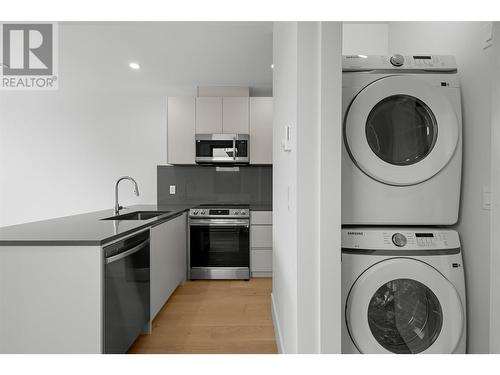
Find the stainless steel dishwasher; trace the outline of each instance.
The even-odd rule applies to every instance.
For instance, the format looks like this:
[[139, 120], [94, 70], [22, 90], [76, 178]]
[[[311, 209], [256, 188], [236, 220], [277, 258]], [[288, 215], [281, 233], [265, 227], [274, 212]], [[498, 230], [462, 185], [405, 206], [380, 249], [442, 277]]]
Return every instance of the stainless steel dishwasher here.
[[104, 313], [105, 317], [104, 336], [104, 353], [126, 353], [130, 347], [150, 321], [150, 247], [149, 230], [148, 230], [116, 242], [104, 248], [105, 266], [105, 294]]

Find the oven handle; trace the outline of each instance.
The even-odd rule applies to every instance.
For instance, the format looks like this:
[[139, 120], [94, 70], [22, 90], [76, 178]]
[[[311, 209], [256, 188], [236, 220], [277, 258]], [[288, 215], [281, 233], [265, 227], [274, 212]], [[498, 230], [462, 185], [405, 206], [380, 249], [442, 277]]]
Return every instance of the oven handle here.
[[108, 264], [117, 261], [135, 253], [146, 247], [149, 243], [151, 241], [148, 239], [136, 246], [123, 252], [105, 259], [105, 263]]
[[207, 226], [211, 227], [215, 226], [236, 227], [249, 227], [249, 220], [233, 219], [228, 219], [230, 220], [224, 219], [190, 219], [190, 226]]

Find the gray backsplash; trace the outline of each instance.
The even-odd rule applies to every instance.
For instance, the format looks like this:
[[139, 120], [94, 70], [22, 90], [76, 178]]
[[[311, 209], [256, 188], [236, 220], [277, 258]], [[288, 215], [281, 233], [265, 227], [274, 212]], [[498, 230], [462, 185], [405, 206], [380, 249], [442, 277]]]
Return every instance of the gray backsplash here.
[[[158, 204], [234, 203], [257, 205], [272, 205], [272, 166], [245, 166], [239, 167], [239, 171], [217, 171], [215, 166], [157, 166], [157, 184]], [[170, 185], [176, 185], [176, 195], [169, 194]]]

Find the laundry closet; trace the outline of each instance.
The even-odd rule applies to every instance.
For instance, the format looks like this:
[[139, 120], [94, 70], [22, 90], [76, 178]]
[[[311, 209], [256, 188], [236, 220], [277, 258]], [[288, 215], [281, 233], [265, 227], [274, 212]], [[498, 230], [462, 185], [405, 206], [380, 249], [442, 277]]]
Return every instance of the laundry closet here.
[[[343, 335], [343, 352], [375, 352], [412, 353], [490, 353], [490, 323], [490, 230], [491, 122], [492, 22], [393, 22], [357, 23], [345, 22], [343, 26], [343, 55], [352, 57], [351, 61], [344, 59], [344, 67], [357, 69], [356, 62], [371, 69], [379, 69], [381, 74], [371, 88], [372, 93], [354, 94], [348, 105], [357, 112], [353, 115], [346, 115], [344, 121], [344, 142], [348, 145], [345, 155], [355, 160], [352, 174], [348, 162], [343, 161], [343, 225], [343, 257], [343, 308], [346, 314]], [[353, 296], [365, 293], [357, 284], [347, 285], [359, 262], [375, 273], [371, 263], [358, 252], [367, 238], [386, 246], [414, 251], [417, 260], [444, 277], [433, 279], [433, 272], [420, 271], [421, 283], [397, 271], [392, 280], [373, 292], [368, 306], [374, 313], [363, 323], [349, 325], [349, 319], [355, 319], [356, 301]], [[387, 122], [394, 120], [394, 116], [425, 124], [416, 131], [414, 139], [422, 139], [407, 145], [411, 152], [402, 152], [383, 144], [381, 134], [387, 137], [400, 137], [396, 132], [387, 133]], [[393, 103], [380, 97], [378, 116], [375, 108], [365, 116], [371, 121], [358, 135], [354, 125], [363, 105], [385, 90], [396, 90], [395, 95], [386, 95]], [[360, 212], [348, 205], [364, 195], [355, 189], [366, 189], [371, 183], [374, 187], [372, 200], [379, 200], [378, 214]], [[380, 316], [386, 296], [408, 302], [408, 297], [425, 302], [409, 303], [409, 308], [398, 312], [391, 329], [386, 315]], [[356, 145], [349, 149], [348, 141], [355, 142], [365, 135], [373, 152], [391, 168], [380, 167]], [[420, 194], [421, 206], [415, 198], [408, 206], [399, 196], [402, 186], [420, 186], [411, 191], [414, 197]], [[428, 319], [427, 327], [401, 324], [410, 309], [414, 319]], [[437, 155], [445, 156], [432, 175], [417, 166], [423, 161], [437, 165]], [[430, 91], [442, 91], [452, 104], [449, 108], [435, 96]], [[344, 75], [343, 90], [355, 86], [352, 74]], [[444, 294], [445, 303], [439, 304], [441, 285], [457, 295]], [[376, 264], [389, 254], [377, 254], [375, 247], [370, 253]], [[409, 257], [398, 269], [408, 266], [407, 275], [415, 271], [415, 265], [408, 265]], [[414, 172], [392, 178], [412, 164]], [[387, 86], [383, 80], [393, 73], [398, 76]], [[388, 188], [377, 189], [376, 179], [383, 181]], [[392, 111], [392, 116], [381, 114], [384, 106]], [[408, 73], [417, 72], [414, 77], [404, 78], [404, 67]], [[453, 347], [440, 346], [442, 341], [454, 342]], [[395, 190], [386, 198], [381, 191]], [[363, 274], [373, 282], [376, 276]], [[406, 178], [410, 183], [406, 184], [397, 182]], [[345, 188], [350, 183], [359, 187]], [[382, 206], [390, 204], [386, 213]], [[444, 180], [434, 185], [430, 181]], [[433, 213], [433, 198], [437, 209]], [[435, 285], [429, 291], [426, 284]], [[420, 252], [427, 245], [427, 253]], [[451, 92], [454, 87], [460, 95]], [[400, 220], [400, 229], [394, 230]], [[410, 109], [415, 115], [408, 117]], [[436, 124], [449, 124], [440, 128]], [[388, 57], [381, 60], [376, 55]], [[426, 215], [418, 216], [419, 210]]]

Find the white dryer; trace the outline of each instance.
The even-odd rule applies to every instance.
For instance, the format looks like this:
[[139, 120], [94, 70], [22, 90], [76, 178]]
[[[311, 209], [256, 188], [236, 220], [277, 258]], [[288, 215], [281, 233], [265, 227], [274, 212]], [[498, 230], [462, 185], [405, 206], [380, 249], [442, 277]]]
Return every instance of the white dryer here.
[[461, 104], [459, 82], [455, 60], [452, 56], [354, 56], [343, 56], [343, 119], [344, 131], [342, 177], [342, 223], [358, 225], [449, 225], [457, 223], [460, 197], [462, 150], [462, 139]]
[[452, 230], [429, 228], [366, 228], [355, 227], [342, 230], [342, 308], [342, 353], [439, 353], [443, 354], [466, 353], [466, 301], [464, 271], [458, 233]]

